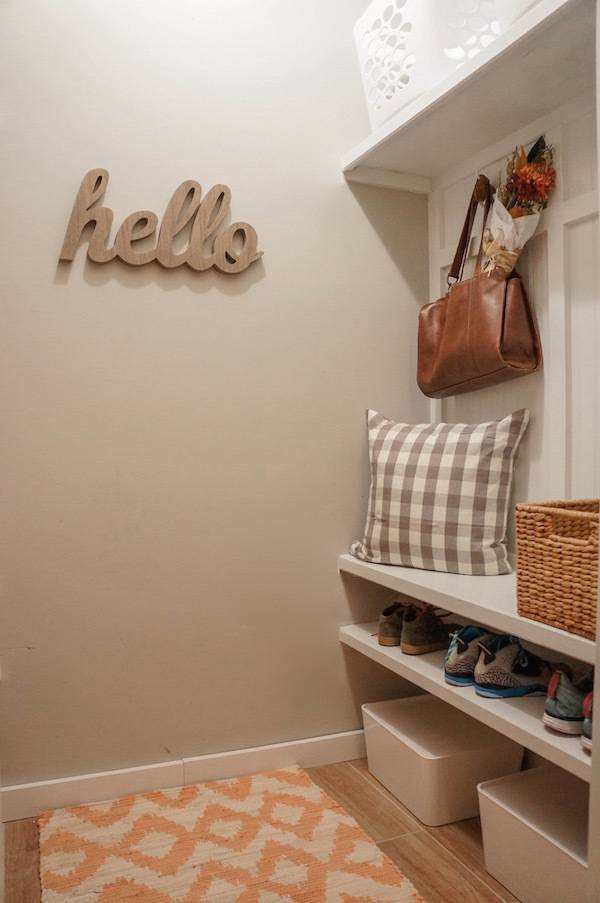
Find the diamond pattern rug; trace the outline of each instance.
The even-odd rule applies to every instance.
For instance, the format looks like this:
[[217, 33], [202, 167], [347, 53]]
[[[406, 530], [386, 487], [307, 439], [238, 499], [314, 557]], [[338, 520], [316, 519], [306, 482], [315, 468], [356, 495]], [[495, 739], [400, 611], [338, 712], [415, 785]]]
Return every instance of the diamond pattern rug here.
[[346, 812], [314, 784], [305, 772], [296, 768], [127, 797], [98, 805], [75, 807], [44, 813], [39, 817], [42, 894], [43, 903], [237, 903], [425, 903], [413, 886]]

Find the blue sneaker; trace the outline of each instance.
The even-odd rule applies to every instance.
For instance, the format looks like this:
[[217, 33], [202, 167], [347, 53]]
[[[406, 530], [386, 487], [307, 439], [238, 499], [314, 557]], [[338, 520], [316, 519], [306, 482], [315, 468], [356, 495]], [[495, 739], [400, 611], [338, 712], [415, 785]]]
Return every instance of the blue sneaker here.
[[508, 635], [496, 636], [487, 646], [479, 642], [480, 654], [474, 673], [476, 693], [481, 696], [494, 698], [519, 697], [537, 695], [546, 695], [552, 672], [549, 664], [524, 648], [516, 637]]
[[482, 628], [474, 625], [469, 625], [453, 633], [444, 664], [444, 676], [447, 683], [457, 686], [468, 686], [474, 684], [474, 671], [480, 652], [479, 642], [485, 645], [492, 642], [494, 635]]

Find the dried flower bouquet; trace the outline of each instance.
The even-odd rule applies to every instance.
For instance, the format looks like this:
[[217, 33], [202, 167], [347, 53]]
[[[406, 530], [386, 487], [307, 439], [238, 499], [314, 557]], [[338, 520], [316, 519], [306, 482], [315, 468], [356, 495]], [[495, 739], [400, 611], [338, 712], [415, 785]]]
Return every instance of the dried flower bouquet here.
[[506, 179], [497, 190], [484, 240], [483, 249], [489, 261], [485, 268], [489, 273], [496, 269], [508, 274], [512, 271], [524, 246], [536, 231], [542, 210], [546, 208], [556, 182], [556, 172], [553, 165], [553, 146], [546, 143], [542, 135], [526, 154], [524, 147], [516, 148], [507, 161]]

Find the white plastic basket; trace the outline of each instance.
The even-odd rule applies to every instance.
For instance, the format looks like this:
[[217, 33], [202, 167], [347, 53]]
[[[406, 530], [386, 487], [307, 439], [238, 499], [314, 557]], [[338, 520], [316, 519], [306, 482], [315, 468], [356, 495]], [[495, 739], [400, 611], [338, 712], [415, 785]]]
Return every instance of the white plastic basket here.
[[488, 47], [511, 23], [539, 0], [373, 0], [355, 25], [354, 34], [371, 124], [374, 129], [408, 103]]
[[502, 31], [506, 30], [510, 25], [540, 2], [540, 0], [501, 0], [497, 4], [499, 20]]
[[432, 695], [426, 694], [407, 698], [363, 705], [362, 710], [369, 770], [382, 784], [425, 824], [435, 826], [474, 817], [478, 814], [477, 785], [485, 774], [489, 779], [519, 771], [524, 751], [521, 746]]
[[553, 765], [545, 765], [480, 784], [478, 788], [486, 870], [523, 903], [568, 903], [582, 899], [579, 891], [586, 883], [589, 787], [585, 782]]

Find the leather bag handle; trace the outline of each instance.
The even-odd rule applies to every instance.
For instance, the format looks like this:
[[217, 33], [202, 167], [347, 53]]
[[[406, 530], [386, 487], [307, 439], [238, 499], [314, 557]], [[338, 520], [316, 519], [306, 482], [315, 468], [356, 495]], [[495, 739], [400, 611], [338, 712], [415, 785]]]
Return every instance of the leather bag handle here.
[[452, 285], [451, 280], [462, 281], [465, 264], [468, 254], [468, 247], [479, 203], [484, 203], [484, 215], [475, 272], [480, 272], [484, 232], [491, 207], [493, 196], [493, 190], [486, 175], [480, 174], [477, 179], [470, 201], [455, 255], [447, 276], [447, 285]]

